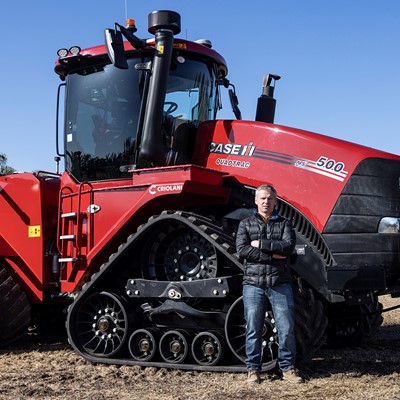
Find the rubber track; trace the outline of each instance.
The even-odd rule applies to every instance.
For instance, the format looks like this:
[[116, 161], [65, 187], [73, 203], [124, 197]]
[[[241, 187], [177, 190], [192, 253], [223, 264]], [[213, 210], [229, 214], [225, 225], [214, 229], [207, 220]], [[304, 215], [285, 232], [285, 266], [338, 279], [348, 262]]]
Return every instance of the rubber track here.
[[17, 283], [7, 269], [0, 264], [0, 297], [1, 301], [0, 306], [0, 347], [4, 346], [17, 340], [26, 333], [26, 331], [31, 321], [31, 312], [29, 303], [25, 294]]
[[[195, 364], [177, 364], [162, 362], [140, 362], [129, 359], [108, 358], [98, 357], [82, 352], [72, 341], [68, 327], [70, 316], [74, 314], [74, 309], [90, 294], [93, 287], [96, 287], [96, 291], [101, 290], [101, 285], [96, 285], [108, 269], [112, 267], [114, 262], [127, 251], [142, 234], [151, 226], [164, 220], [173, 220], [178, 221], [186, 225], [213, 244], [216, 248], [236, 266], [242, 271], [243, 267], [238, 258], [236, 252], [235, 241], [233, 237], [224, 232], [222, 227], [217, 226], [212, 219], [203, 216], [188, 212], [178, 211], [164, 211], [159, 215], [150, 217], [148, 222], [138, 227], [137, 232], [129, 236], [126, 243], [119, 246], [118, 251], [110, 256], [108, 261], [101, 266], [99, 272], [92, 275], [91, 281], [85, 284], [73, 303], [70, 306], [68, 310], [67, 326], [68, 338], [70, 343], [77, 353], [91, 363], [97, 363], [123, 365], [133, 365], [159, 367], [186, 370], [213, 371], [223, 371], [242, 372], [247, 370], [245, 364], [228, 366], [206, 366]], [[264, 370], [269, 370], [275, 367], [276, 361], [270, 363], [264, 364]]]
[[[378, 297], [374, 296], [371, 304], [366, 304], [359, 306], [356, 305], [348, 306], [347, 309], [353, 308], [353, 314], [347, 315], [345, 312], [346, 308], [342, 309], [338, 306], [334, 313], [329, 314], [332, 319], [332, 326], [328, 327], [328, 344], [333, 347], [339, 348], [350, 347], [354, 347], [358, 346], [366, 340], [376, 334], [383, 322], [383, 305], [379, 302]], [[351, 326], [353, 321], [359, 321], [359, 324], [355, 330], [350, 333], [341, 336], [337, 334], [335, 324], [339, 324], [347, 321]], [[342, 316], [342, 319], [335, 320], [336, 315]]]
[[329, 321], [323, 312], [323, 305], [321, 301], [315, 298], [314, 293], [300, 278], [295, 280], [294, 290], [296, 310], [297, 356], [295, 361], [299, 364], [306, 364], [312, 357], [326, 342], [326, 329]]

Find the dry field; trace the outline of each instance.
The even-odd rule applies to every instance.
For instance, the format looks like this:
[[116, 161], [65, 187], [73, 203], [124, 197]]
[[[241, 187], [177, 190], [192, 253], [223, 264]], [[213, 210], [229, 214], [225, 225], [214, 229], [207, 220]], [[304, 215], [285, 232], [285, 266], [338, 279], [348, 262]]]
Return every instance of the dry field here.
[[[167, 400], [205, 400], [304, 399], [320, 400], [324, 399], [347, 400], [400, 400], [400, 308], [384, 314], [385, 319], [379, 334], [358, 348], [337, 350], [323, 348], [303, 372], [307, 382], [299, 386], [287, 383], [265, 374], [262, 385], [246, 384], [245, 374], [184, 372], [152, 368], [122, 367], [88, 364], [71, 350], [64, 338], [48, 338], [29, 336], [15, 346], [0, 350], [0, 399], [12, 400], [17, 399], [89, 399], [93, 400], [114, 399]], [[391, 307], [400, 303], [400, 299], [383, 297], [384, 308]]]

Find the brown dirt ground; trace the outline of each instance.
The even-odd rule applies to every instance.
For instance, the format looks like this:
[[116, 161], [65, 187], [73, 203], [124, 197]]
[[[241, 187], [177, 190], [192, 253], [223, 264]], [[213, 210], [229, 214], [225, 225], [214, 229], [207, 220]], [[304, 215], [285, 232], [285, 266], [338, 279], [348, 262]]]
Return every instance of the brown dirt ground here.
[[[400, 400], [400, 308], [384, 314], [385, 319], [378, 335], [357, 348], [336, 350], [323, 348], [302, 373], [306, 380], [304, 384], [296, 385], [281, 381], [268, 374], [264, 374], [262, 385], [247, 384], [245, 374], [235, 373], [216, 373], [172, 371], [166, 369], [146, 368], [124, 366], [90, 365], [72, 351], [65, 339], [28, 336], [21, 342], [0, 351], [0, 399], [86, 399], [97, 400], [106, 399], [175, 400], [287, 399], [384, 400]], [[382, 300], [385, 308], [391, 307], [400, 303], [400, 299], [395, 299], [385, 296]]]

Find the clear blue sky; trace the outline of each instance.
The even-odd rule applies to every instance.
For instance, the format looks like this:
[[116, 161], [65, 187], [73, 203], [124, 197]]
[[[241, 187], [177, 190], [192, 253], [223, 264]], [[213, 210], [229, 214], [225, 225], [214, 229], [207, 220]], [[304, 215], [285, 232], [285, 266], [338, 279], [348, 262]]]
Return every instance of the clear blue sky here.
[[149, 37], [147, 30], [147, 14], [158, 9], [169, 9], [181, 13], [182, 33], [178, 36], [192, 40], [207, 38], [212, 41], [214, 49], [222, 54], [228, 62], [229, 78], [235, 85], [244, 119], [254, 119], [256, 100], [260, 93], [263, 75], [270, 72], [282, 75], [275, 91], [277, 102], [276, 123], [321, 133], [394, 153], [400, 154], [399, 128], [400, 124], [400, 0], [274, 0], [239, 1], [225, 0], [141, 0], [70, 0], [65, 3], [47, 0], [37, 1], [5, 1], [0, 14], [1, 38], [0, 87], [1, 99], [0, 114], [1, 118], [0, 151], [8, 156], [8, 164], [20, 171], [45, 170], [54, 171], [56, 95], [59, 79], [53, 71], [58, 48], [78, 45], [83, 48], [103, 43], [103, 29], [113, 27], [114, 22], [125, 23], [126, 9], [129, 17], [136, 19], [139, 37]]

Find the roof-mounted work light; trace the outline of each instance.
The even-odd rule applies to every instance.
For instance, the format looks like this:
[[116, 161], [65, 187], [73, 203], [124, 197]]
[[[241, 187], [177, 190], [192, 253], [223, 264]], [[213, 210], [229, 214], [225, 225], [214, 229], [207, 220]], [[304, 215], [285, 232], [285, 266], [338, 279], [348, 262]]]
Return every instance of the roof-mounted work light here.
[[68, 55], [75, 56], [79, 55], [81, 50], [82, 49], [78, 46], [72, 46], [68, 51], [66, 48], [62, 48], [57, 51], [57, 54], [60, 59], [67, 57]]
[[79, 54], [81, 50], [82, 49], [78, 46], [72, 46], [71, 48], [70, 46], [69, 53], [74, 56], [75, 56]]
[[63, 48], [62, 48], [58, 50], [57, 53], [57, 54], [59, 58], [63, 58], [67, 56], [69, 52], [68, 51], [67, 49]]

